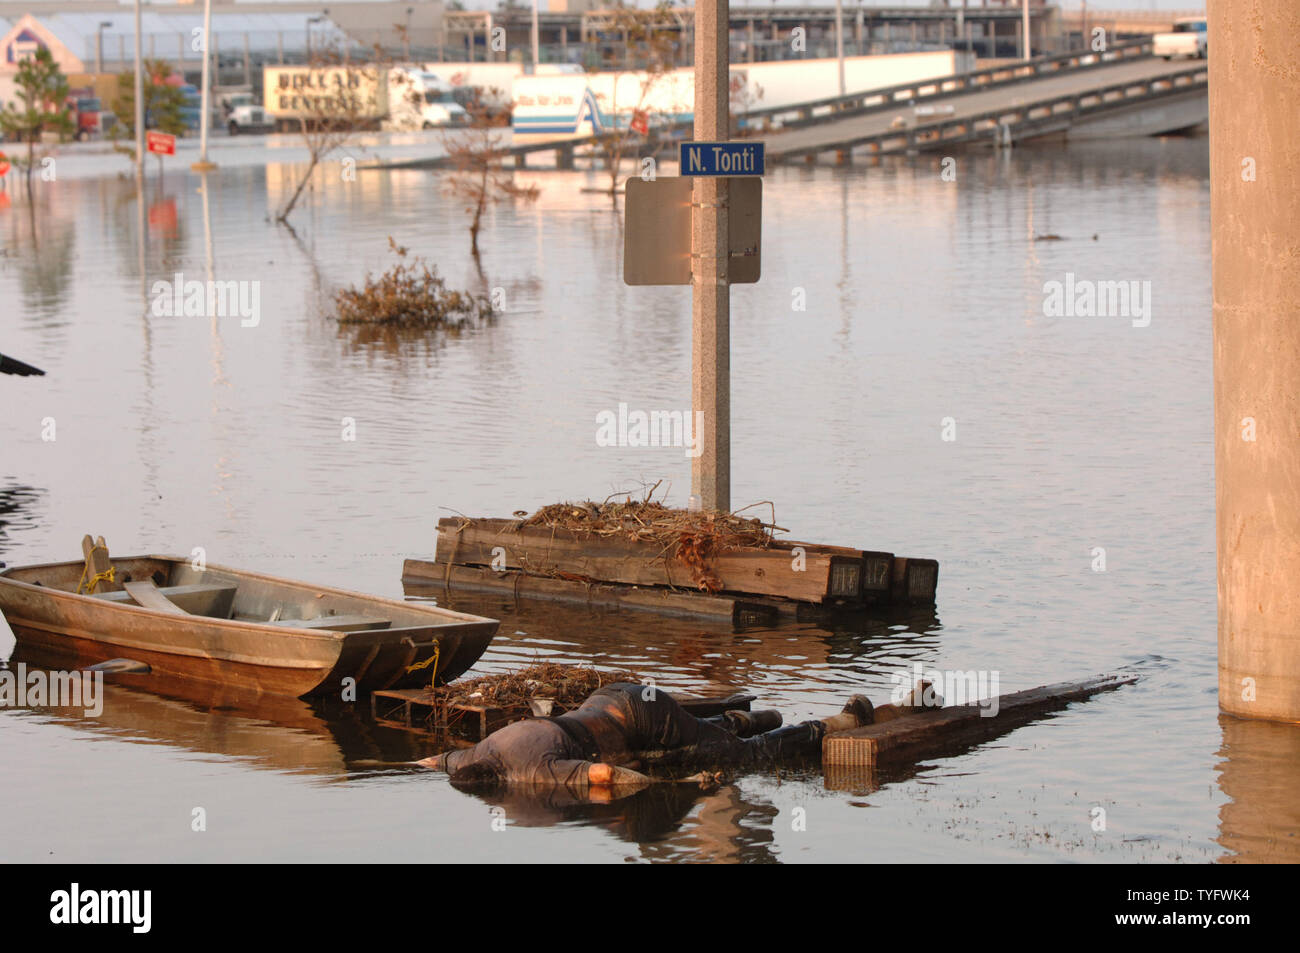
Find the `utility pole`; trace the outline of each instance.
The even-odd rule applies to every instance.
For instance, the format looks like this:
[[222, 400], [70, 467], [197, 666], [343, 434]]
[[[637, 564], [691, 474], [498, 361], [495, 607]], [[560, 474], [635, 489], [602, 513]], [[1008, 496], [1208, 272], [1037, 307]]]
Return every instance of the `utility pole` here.
[[136, 139], [136, 175], [138, 181], [143, 181], [144, 173], [144, 152], [145, 134], [144, 130], [145, 114], [143, 98], [142, 63], [141, 51], [142, 39], [142, 25], [141, 0], [135, 0], [134, 5], [135, 46], [134, 51], [134, 116]]
[[193, 171], [204, 172], [217, 168], [215, 164], [208, 160], [208, 141], [211, 111], [211, 79], [210, 70], [212, 57], [211, 30], [211, 0], [204, 0], [203, 55], [201, 78], [200, 157], [191, 167]]
[[[692, 497], [702, 511], [730, 512], [729, 259], [728, 224], [729, 180], [724, 177], [702, 177], [694, 179], [691, 215], [692, 327], [692, 411], [703, 414], [702, 433], [698, 434], [700, 454], [692, 459]], [[724, 141], [730, 138], [729, 93], [729, 13], [727, 0], [696, 0], [694, 25], [695, 75], [694, 140], [700, 141]]]

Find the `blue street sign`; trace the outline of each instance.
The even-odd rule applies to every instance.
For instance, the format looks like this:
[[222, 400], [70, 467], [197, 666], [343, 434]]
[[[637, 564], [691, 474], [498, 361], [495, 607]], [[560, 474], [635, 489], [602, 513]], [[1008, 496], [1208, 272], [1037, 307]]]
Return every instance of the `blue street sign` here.
[[765, 146], [764, 142], [681, 142], [679, 155], [681, 176], [707, 176], [718, 177], [741, 176], [760, 176], [764, 174]]

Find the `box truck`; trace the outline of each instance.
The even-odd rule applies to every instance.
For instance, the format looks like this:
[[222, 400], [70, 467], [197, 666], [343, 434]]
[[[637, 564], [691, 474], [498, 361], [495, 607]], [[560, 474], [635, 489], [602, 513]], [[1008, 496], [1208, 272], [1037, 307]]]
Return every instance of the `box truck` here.
[[451, 87], [434, 73], [417, 67], [378, 67], [357, 65], [320, 67], [306, 66], [265, 67], [263, 76], [264, 92], [263, 106], [279, 131], [296, 131], [305, 120], [308, 125], [345, 122], [362, 129], [425, 129], [464, 122], [467, 117], [463, 108], [453, 100]]

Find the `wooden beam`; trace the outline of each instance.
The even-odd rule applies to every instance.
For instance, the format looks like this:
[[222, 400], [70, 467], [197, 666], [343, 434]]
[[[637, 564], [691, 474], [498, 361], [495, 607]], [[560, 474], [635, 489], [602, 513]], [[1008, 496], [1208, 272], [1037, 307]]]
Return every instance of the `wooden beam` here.
[[[701, 588], [696, 574], [663, 544], [523, 525], [517, 521], [480, 519], [467, 523], [461, 518], [440, 519], [436, 563], [523, 570], [534, 575], [572, 577], [601, 582], [637, 586], [659, 586], [695, 590]], [[861, 552], [840, 547], [824, 547], [780, 541], [766, 548], [753, 547], [724, 552], [707, 559], [705, 570], [721, 592], [780, 597], [814, 604], [834, 600], [861, 601]], [[793, 551], [796, 545], [805, 547], [800, 559]]]
[[483, 566], [461, 566], [408, 558], [404, 563], [402, 581], [409, 585], [431, 585], [452, 590], [506, 593], [525, 598], [655, 612], [663, 615], [724, 621], [740, 628], [772, 625], [782, 618], [795, 619], [798, 603], [754, 597], [742, 598], [660, 588], [642, 588], [531, 575], [517, 570], [497, 571]]
[[989, 715], [989, 701], [920, 711], [883, 724], [866, 726], [829, 735], [823, 740], [822, 766], [871, 767], [888, 762], [895, 763], [920, 760], [957, 748], [968, 747], [1004, 733], [1077, 701], [1136, 682], [1138, 677], [1111, 675], [1075, 682], [1053, 684], [997, 697], [996, 714]]

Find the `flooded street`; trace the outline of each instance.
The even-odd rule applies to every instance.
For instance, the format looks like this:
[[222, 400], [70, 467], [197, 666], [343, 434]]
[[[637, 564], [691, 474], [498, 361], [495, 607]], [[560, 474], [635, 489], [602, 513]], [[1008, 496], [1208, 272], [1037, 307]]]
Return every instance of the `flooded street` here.
[[[805, 623], [762, 630], [478, 596], [455, 596], [449, 605], [502, 620], [499, 634], [475, 671], [498, 671], [536, 658], [629, 669], [671, 690], [750, 690], [789, 722], [837, 711], [853, 691], [886, 700], [900, 668], [994, 670], [1003, 693], [1110, 671], [1133, 671], [1141, 680], [971, 751], [862, 784], [805, 772], [748, 775], [712, 794], [664, 785], [612, 806], [506, 801], [503, 831], [495, 800], [456, 792], [443, 776], [370, 766], [432, 753], [424, 741], [372, 723], [368, 704], [240, 703], [112, 688], [98, 719], [46, 710], [0, 710], [0, 861], [22, 861], [975, 860], [1145, 861], [1300, 860], [1295, 732], [1218, 715], [1208, 153], [1205, 139], [1166, 138], [958, 155], [955, 181], [944, 181], [938, 156], [848, 168], [780, 166], [764, 178], [762, 281], [732, 289], [733, 501], [770, 502], [790, 536], [939, 559], [938, 607], [827, 629]], [[221, 141], [206, 190], [183, 152], [159, 178], [151, 160], [142, 211], [126, 159], [68, 151], [57, 182], [38, 184], [34, 210], [10, 177], [11, 202], [0, 210], [0, 349], [46, 370], [45, 378], [0, 378], [0, 559], [10, 565], [78, 559], [82, 534], [104, 535], [115, 554], [205, 551], [210, 562], [399, 598], [403, 558], [432, 556], [439, 517], [496, 515], [664, 484], [671, 505], [686, 506], [691, 462], [680, 448], [599, 447], [596, 414], [619, 407], [690, 408], [690, 289], [622, 284], [622, 215], [611, 212], [604, 171], [522, 170], [515, 179], [542, 189], [537, 203], [491, 207], [483, 229], [481, 275], [470, 257], [466, 213], [433, 172], [323, 169], [287, 229], [271, 221], [298, 167], [279, 163], [277, 143]], [[343, 329], [332, 318], [332, 294], [392, 265], [389, 238], [434, 262], [451, 286], [501, 295], [505, 312], [489, 324], [450, 335]], [[258, 282], [258, 322], [155, 315], [152, 288], [176, 277]], [[1044, 283], [1079, 279], [1150, 282], [1148, 324], [1140, 317], [1044, 317]], [[378, 137], [363, 158], [420, 155], [433, 138]], [[191, 831], [193, 808], [206, 809], [207, 832]], [[0, 621], [0, 660], [15, 643]]]

